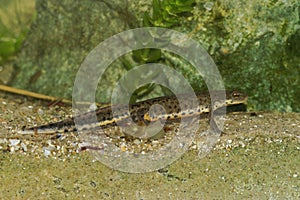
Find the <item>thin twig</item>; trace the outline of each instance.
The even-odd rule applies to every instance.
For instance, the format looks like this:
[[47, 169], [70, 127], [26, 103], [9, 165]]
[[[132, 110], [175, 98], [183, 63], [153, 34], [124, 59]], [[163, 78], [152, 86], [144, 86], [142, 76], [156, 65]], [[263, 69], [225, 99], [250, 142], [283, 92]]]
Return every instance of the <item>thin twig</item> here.
[[12, 93], [21, 95], [35, 98], [45, 100], [52, 101], [57, 101], [58, 99], [63, 103], [72, 104], [72, 102], [70, 100], [62, 99], [54, 97], [41, 94], [32, 92], [25, 90], [15, 88], [4, 85], [0, 85], [0, 90], [3, 91]]
[[[38, 99], [45, 100], [53, 102], [56, 102], [53, 104], [60, 102], [68, 104], [72, 104], [72, 101], [65, 99], [45, 95], [28, 91], [27, 90], [19, 89], [0, 84], [0, 91], [8, 92], [16, 94], [30, 97]], [[96, 103], [97, 106], [100, 107], [111, 105], [109, 103], [105, 103], [100, 102], [102, 103]], [[88, 105], [91, 103], [89, 102], [77, 102], [77, 104], [82, 104], [82, 105], [86, 104]]]

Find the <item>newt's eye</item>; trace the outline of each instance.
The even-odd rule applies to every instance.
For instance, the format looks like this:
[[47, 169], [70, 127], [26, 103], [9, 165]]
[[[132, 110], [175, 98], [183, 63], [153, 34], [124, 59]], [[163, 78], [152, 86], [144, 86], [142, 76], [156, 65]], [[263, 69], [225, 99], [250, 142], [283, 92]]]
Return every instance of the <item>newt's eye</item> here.
[[236, 92], [233, 92], [232, 95], [233, 98], [237, 98], [240, 97], [240, 93]]

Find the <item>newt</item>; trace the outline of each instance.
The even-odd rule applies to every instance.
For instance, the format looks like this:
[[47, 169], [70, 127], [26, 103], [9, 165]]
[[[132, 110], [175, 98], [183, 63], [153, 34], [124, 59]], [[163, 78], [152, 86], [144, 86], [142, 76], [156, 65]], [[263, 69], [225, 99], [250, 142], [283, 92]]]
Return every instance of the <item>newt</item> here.
[[[125, 124], [129, 121], [140, 124], [141, 123], [146, 125], [152, 122], [164, 120], [168, 123], [173, 121], [179, 120], [182, 118], [203, 115], [210, 117], [213, 117], [215, 113], [223, 107], [227, 107], [242, 104], [246, 104], [247, 100], [247, 95], [241, 92], [235, 91], [226, 92], [226, 100], [212, 103], [210, 93], [200, 93], [196, 94], [197, 100], [199, 102], [189, 102], [185, 104], [179, 104], [179, 99], [175, 96], [167, 96], [159, 97], [135, 103], [129, 105], [129, 111], [121, 111], [124, 109], [124, 105], [113, 105], [100, 108], [93, 112], [88, 112], [76, 117], [76, 121], [81, 123], [76, 126], [80, 126], [80, 130], [87, 130], [99, 127], [115, 126], [119, 124]], [[23, 134], [44, 134], [42, 133], [50, 134], [72, 132], [77, 131], [74, 120], [74, 117], [60, 121], [30, 128], [25, 128], [18, 133]], [[97, 118], [97, 122], [90, 123], [91, 116], [96, 113]], [[161, 106], [156, 107], [150, 112], [151, 105], [161, 104]], [[119, 110], [121, 114], [114, 116], [112, 112], [116, 110]], [[181, 97], [188, 99], [189, 94], [183, 94]], [[211, 95], [218, 95], [218, 92], [213, 92]], [[214, 119], [213, 120], [213, 126], [215, 126]]]

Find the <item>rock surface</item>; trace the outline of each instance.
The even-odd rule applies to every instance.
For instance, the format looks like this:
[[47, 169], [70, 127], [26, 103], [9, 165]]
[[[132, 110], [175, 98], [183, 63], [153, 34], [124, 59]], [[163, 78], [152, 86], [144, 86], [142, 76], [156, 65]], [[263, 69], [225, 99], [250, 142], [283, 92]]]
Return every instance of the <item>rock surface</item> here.
[[[191, 16], [179, 18], [179, 25], [171, 28], [187, 34], [201, 43], [212, 57], [219, 68], [227, 88], [245, 90], [249, 95], [250, 108], [254, 109], [288, 111], [300, 111], [298, 101], [300, 96], [298, 79], [300, 75], [299, 61], [300, 57], [298, 48], [300, 35], [299, 27], [299, 5], [297, 0], [286, 1], [258, 0], [253, 1], [243, 0], [219, 0], [215, 2], [198, 1]], [[49, 95], [71, 99], [72, 89], [77, 71], [83, 60], [94, 47], [107, 38], [122, 31], [141, 26], [143, 13], [151, 10], [152, 1], [139, 1], [135, 0], [121, 1], [96, 1], [90, 0], [75, 2], [55, 0], [51, 1], [37, 0], [37, 16], [22, 50], [17, 62], [17, 75], [11, 83], [14, 87], [22, 88]], [[99, 101], [107, 101], [111, 91], [108, 87], [114, 85], [116, 81], [126, 71], [119, 60], [108, 71], [103, 81], [99, 84], [97, 96]], [[181, 60], [174, 59], [172, 64], [180, 73], [184, 73], [193, 86], [203, 89], [204, 85], [199, 77], [187, 68], [187, 63]]]

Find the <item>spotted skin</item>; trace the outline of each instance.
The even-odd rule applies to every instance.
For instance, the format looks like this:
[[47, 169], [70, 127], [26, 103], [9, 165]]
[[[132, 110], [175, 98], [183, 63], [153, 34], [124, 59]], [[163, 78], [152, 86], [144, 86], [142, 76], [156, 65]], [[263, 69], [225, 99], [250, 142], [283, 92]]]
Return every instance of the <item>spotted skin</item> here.
[[[148, 124], [155, 121], [164, 120], [167, 122], [171, 122], [182, 118], [196, 116], [210, 113], [210, 117], [214, 111], [225, 106], [230, 106], [240, 104], [245, 104], [247, 100], [247, 96], [241, 92], [235, 91], [226, 92], [226, 98], [222, 101], [215, 101], [212, 105], [211, 100], [211, 96], [214, 96], [214, 99], [219, 99], [218, 97], [223, 93], [219, 92], [214, 92], [202, 94], [196, 94], [197, 99], [194, 101], [189, 100], [190, 95], [185, 94], [177, 96], [163, 97], [159, 97], [143, 101], [129, 105], [129, 112], [125, 110], [126, 106], [120, 105], [109, 106], [97, 109], [95, 112], [88, 112], [77, 117], [75, 122], [80, 122], [79, 126], [81, 130], [89, 130], [98, 127], [115, 126], [121, 124], [126, 124], [130, 122]], [[65, 120], [36, 127], [25, 129], [20, 132], [21, 134], [60, 133], [77, 131], [74, 121], [74, 118], [70, 118]], [[98, 122], [92, 123], [89, 121], [96, 112]], [[184, 99], [187, 100], [179, 103], [178, 96], [180, 100]], [[117, 111], [118, 115], [113, 115], [113, 111]]]

